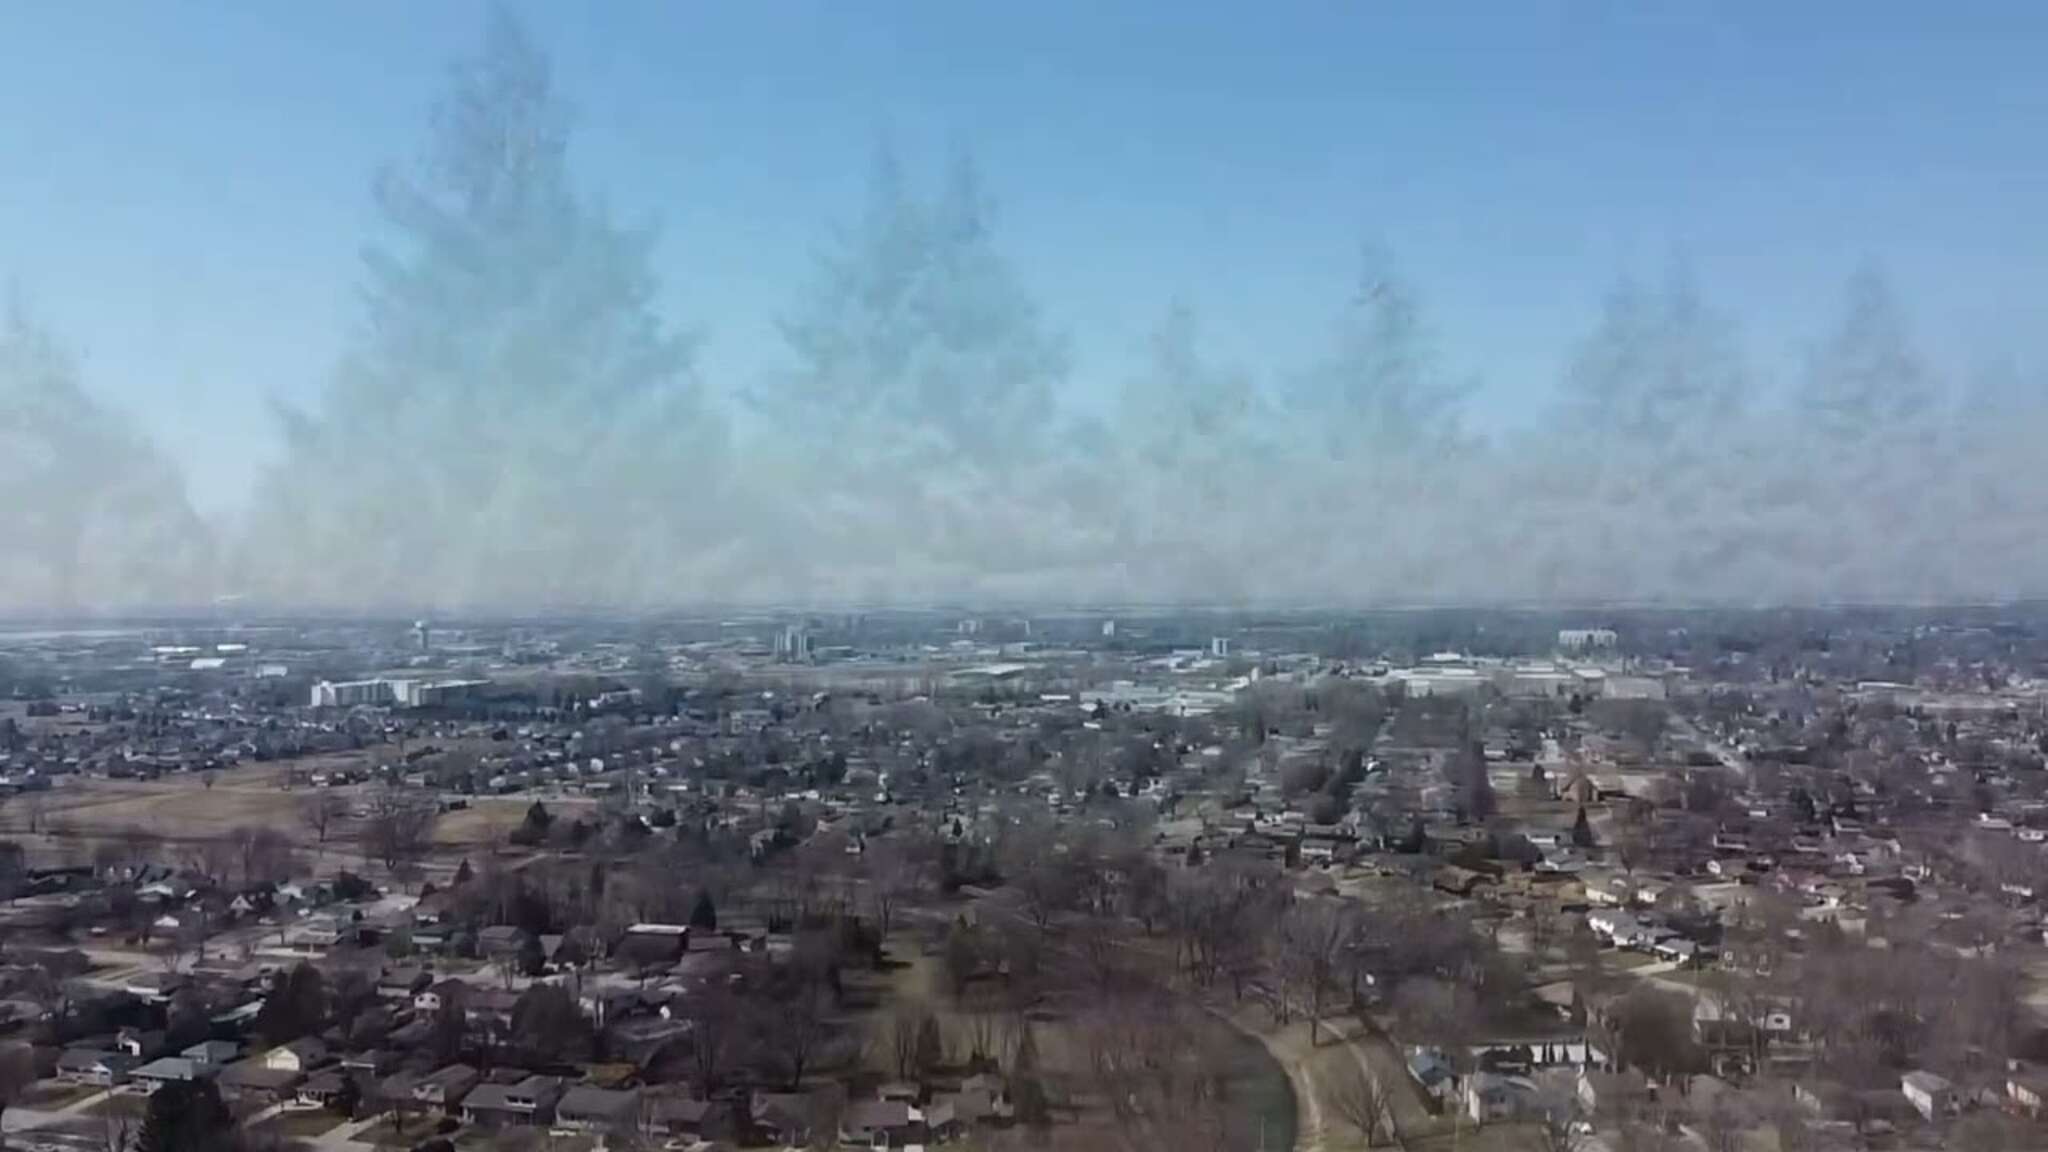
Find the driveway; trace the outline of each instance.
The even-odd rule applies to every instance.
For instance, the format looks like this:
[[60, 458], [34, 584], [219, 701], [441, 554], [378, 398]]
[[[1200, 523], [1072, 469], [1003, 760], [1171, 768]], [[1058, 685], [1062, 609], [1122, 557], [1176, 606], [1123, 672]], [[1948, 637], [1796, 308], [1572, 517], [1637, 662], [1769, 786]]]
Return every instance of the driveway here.
[[368, 1117], [339, 1125], [309, 1142], [321, 1152], [374, 1152], [374, 1144], [356, 1141], [356, 1137], [385, 1118], [383, 1112]]
[[45, 1110], [16, 1105], [8, 1108], [0, 1121], [0, 1126], [6, 1133], [27, 1132], [76, 1117], [107, 1100], [112, 1095], [110, 1091], [102, 1090], [85, 1096], [60, 1108]]

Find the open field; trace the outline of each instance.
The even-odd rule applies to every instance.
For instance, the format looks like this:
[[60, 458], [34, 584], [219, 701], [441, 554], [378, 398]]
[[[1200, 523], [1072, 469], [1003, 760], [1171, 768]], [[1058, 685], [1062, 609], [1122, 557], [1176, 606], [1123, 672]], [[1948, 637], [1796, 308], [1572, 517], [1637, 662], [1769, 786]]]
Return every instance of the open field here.
[[[239, 825], [259, 824], [289, 830], [298, 830], [297, 808], [304, 792], [285, 789], [286, 767], [263, 763], [223, 771], [215, 776], [211, 785], [199, 774], [177, 774], [150, 781], [67, 777], [48, 792], [25, 794], [0, 807], [0, 834], [26, 834], [33, 822], [45, 833], [89, 839], [107, 838], [138, 830], [170, 840], [218, 836]], [[351, 761], [330, 758], [296, 761], [293, 767], [302, 772]]]
[[[88, 860], [99, 844], [148, 838], [174, 845], [223, 838], [239, 827], [267, 827], [285, 833], [301, 853], [328, 866], [361, 866], [360, 820], [351, 814], [335, 822], [324, 846], [300, 818], [303, 804], [316, 791], [291, 779], [328, 767], [361, 767], [360, 754], [301, 759], [290, 764], [256, 764], [222, 771], [209, 780], [197, 774], [175, 774], [148, 781], [69, 777], [47, 792], [20, 795], [0, 805], [0, 836], [21, 843], [38, 864]], [[445, 813], [436, 826], [434, 861], [451, 863], [458, 857], [500, 843], [520, 823], [533, 798], [526, 796], [468, 797], [466, 807]], [[368, 786], [358, 785], [332, 789], [356, 813], [364, 802]], [[581, 797], [546, 797], [551, 808], [573, 808], [594, 803]]]

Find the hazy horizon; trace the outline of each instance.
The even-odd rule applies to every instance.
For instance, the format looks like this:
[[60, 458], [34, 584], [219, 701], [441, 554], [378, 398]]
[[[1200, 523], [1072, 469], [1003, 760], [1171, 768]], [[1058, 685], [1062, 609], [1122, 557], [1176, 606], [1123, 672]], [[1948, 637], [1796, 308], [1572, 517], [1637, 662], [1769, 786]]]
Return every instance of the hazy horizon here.
[[1600, 4], [1360, 9], [1301, 3], [1258, 15], [1137, 3], [1003, 12], [911, 3], [894, 20], [807, 2], [737, 10], [632, 4], [596, 14], [520, 4], [278, 9], [97, 4], [0, 12], [0, 35], [34, 47], [0, 92], [39, 113], [0, 126], [0, 148], [26, 161], [0, 177], [0, 269], [16, 297], [0, 343], [0, 461], [11, 495], [0, 616], [248, 603], [345, 611], [668, 610], [699, 604], [1121, 603], [1284, 606], [1999, 602], [2048, 595], [2047, 484], [2031, 476], [2048, 345], [2024, 271], [2048, 264], [2048, 235], [2036, 222], [2048, 85], [2026, 53], [2048, 15], [2018, 4], [1942, 13], [1910, 5], [1732, 6], [1691, 15]]

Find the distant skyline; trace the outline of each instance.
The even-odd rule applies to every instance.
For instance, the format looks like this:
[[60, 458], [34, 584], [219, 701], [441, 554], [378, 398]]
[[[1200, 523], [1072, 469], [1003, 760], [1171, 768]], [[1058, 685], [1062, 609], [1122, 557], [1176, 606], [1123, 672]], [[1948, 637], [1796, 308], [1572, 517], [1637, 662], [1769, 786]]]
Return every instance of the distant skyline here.
[[[580, 185], [625, 220], [658, 222], [665, 309], [704, 338], [698, 369], [716, 395], [737, 393], [781, 362], [775, 320], [788, 312], [832, 226], [858, 213], [874, 147], [889, 139], [919, 179], [938, 180], [953, 150], [972, 152], [998, 202], [1000, 242], [1076, 354], [1069, 399], [1095, 410], [1140, 366], [1147, 333], [1173, 298], [1193, 303], [1217, 352], [1270, 384], [1320, 353], [1365, 243], [1379, 246], [1420, 289], [1449, 366], [1482, 382], [1471, 413], [1481, 429], [1515, 427], [1543, 410], [1566, 357], [1621, 276], [1653, 279], [1681, 260], [1739, 324], [1743, 349], [1766, 386], [1783, 385], [1830, 322], [1849, 273], [1873, 260], [1892, 276], [1927, 355], [1959, 385], [2008, 366], [2024, 379], [2048, 360], [2033, 271], [2047, 266], [2048, 78], [2037, 65], [2048, 9], [2024, 4], [1279, 4], [845, 4], [509, 4], [551, 56], [574, 121], [572, 165]], [[350, 327], [375, 171], [416, 154], [451, 61], [475, 51], [486, 5], [378, 3], [345, 5], [22, 3], [0, 6], [0, 38], [15, 48], [0, 85], [0, 273], [83, 359], [87, 386], [164, 445], [207, 514], [232, 516], [278, 445], [270, 402], [313, 405]]]

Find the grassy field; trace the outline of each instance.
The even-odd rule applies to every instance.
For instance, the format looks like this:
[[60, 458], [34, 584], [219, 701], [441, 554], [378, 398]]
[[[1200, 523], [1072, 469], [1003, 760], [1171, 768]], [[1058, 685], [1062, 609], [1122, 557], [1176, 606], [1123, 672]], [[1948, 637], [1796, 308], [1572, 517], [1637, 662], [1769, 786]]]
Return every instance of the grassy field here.
[[0, 808], [0, 834], [25, 835], [33, 822], [45, 833], [91, 840], [124, 835], [135, 829], [170, 840], [216, 836], [240, 825], [265, 825], [296, 834], [302, 831], [297, 815], [303, 792], [283, 789], [285, 769], [269, 764], [241, 767], [216, 774], [210, 787], [202, 774], [176, 774], [151, 781], [66, 778], [46, 793], [21, 795]]
[[[289, 765], [259, 764], [237, 767], [213, 775], [175, 774], [149, 781], [66, 778], [50, 791], [13, 798], [0, 806], [0, 837], [20, 842], [38, 863], [85, 862], [103, 842], [125, 843], [143, 835], [173, 845], [223, 838], [239, 827], [265, 827], [285, 833], [308, 862], [319, 861], [322, 871], [338, 866], [360, 867], [360, 820], [351, 815], [334, 822], [323, 845], [300, 815], [313, 789], [291, 780], [324, 767], [362, 766], [361, 754], [301, 759]], [[456, 858], [499, 843], [523, 818], [531, 799], [516, 797], [476, 797], [464, 808], [443, 814], [435, 829], [435, 859], [451, 865]], [[332, 789], [354, 811], [364, 804], [366, 785]], [[549, 801], [551, 807], [576, 806], [580, 798]]]

